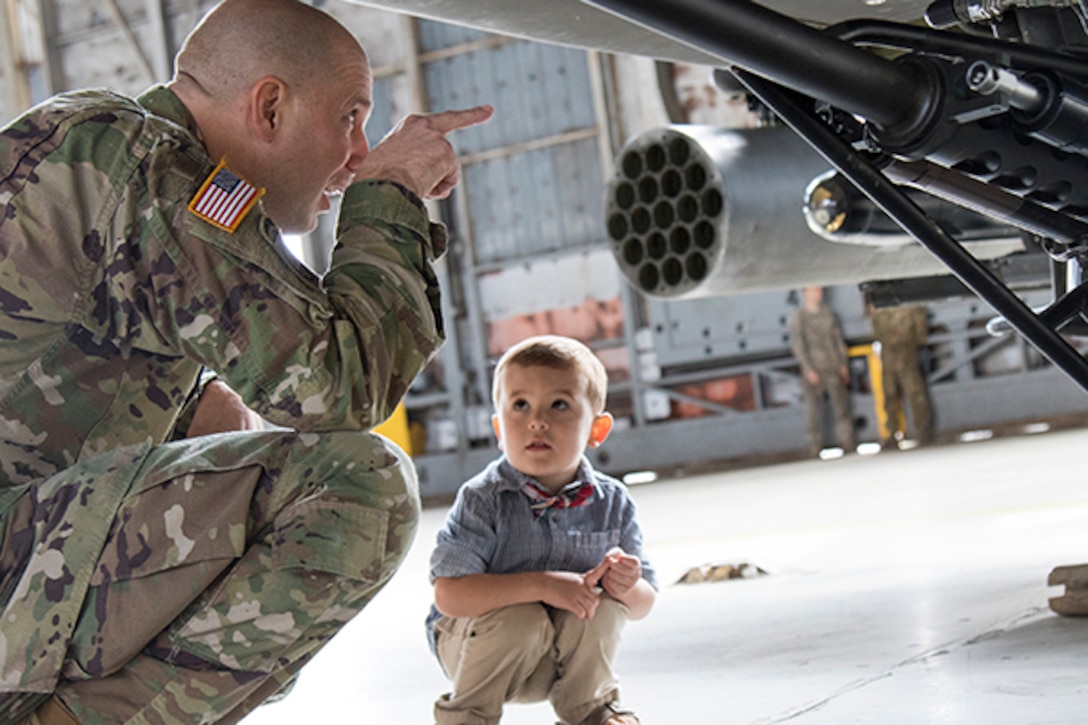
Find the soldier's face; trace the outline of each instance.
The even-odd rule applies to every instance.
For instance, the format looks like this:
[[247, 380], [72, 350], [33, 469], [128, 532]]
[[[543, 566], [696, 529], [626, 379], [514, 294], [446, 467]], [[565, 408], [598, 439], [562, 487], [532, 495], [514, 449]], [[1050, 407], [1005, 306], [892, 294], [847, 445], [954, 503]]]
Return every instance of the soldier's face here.
[[363, 129], [370, 112], [372, 79], [367, 59], [360, 49], [358, 53], [345, 53], [336, 67], [330, 69], [329, 78], [317, 80], [313, 86], [296, 95], [293, 113], [287, 119], [280, 146], [283, 156], [280, 173], [269, 183], [264, 202], [266, 212], [285, 233], [308, 233], [316, 226], [318, 215], [331, 209], [330, 197], [342, 193], [354, 178], [355, 171], [370, 150]]

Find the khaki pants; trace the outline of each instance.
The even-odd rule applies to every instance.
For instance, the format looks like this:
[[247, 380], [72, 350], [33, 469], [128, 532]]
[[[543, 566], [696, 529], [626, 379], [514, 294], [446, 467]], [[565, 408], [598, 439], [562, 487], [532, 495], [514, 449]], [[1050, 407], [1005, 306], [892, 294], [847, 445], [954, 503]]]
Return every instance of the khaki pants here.
[[627, 607], [604, 594], [593, 619], [581, 620], [571, 613], [536, 603], [511, 606], [474, 618], [441, 617], [436, 624], [438, 657], [454, 688], [435, 703], [434, 713], [437, 725], [494, 725], [499, 722], [504, 703], [550, 701], [557, 715], [566, 723], [577, 725], [602, 704], [618, 700], [618, 683], [612, 665], [627, 616]]
[[[300, 668], [386, 584], [400, 564], [414, 537], [420, 510], [414, 468], [405, 454], [382, 437], [358, 432], [311, 434], [272, 431], [222, 434], [152, 448], [114, 516], [112, 528], [98, 558], [67, 648], [54, 696], [83, 725], [112, 725], [116, 723], [232, 723], [291, 682]], [[33, 708], [43, 695], [17, 693], [0, 696], [0, 714], [21, 712], [20, 697]], [[36, 514], [21, 507], [7, 528], [17, 530]]]

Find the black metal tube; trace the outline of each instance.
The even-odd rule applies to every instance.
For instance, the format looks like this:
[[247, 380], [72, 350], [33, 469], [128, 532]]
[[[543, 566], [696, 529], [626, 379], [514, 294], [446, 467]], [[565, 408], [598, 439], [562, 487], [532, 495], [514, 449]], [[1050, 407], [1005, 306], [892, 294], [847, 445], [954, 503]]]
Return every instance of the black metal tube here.
[[1088, 392], [1088, 361], [1054, 330], [1046, 325], [1026, 304], [1004, 285], [980, 262], [965, 250], [892, 183], [848, 145], [798, 103], [795, 94], [751, 73], [738, 69], [733, 72], [743, 84], [881, 208], [945, 264], [973, 292], [988, 303], [1047, 358]]
[[1040, 313], [1040, 317], [1045, 323], [1058, 330], [1078, 318], [1085, 311], [1088, 294], [1084, 287], [1078, 287], [1059, 298], [1047, 308]]
[[964, 34], [877, 20], [848, 20], [825, 28], [824, 33], [852, 43], [948, 56], [991, 58], [995, 63], [1021, 69], [1046, 68], [1075, 77], [1084, 77], [1088, 71], [1088, 58], [1083, 53], [1076, 55], [1053, 51], [1035, 46], [992, 38], [972, 36]]
[[747, 0], [582, 0], [587, 3], [722, 58], [726, 61], [887, 127], [915, 118], [927, 104], [928, 88], [908, 69]]
[[1077, 243], [1088, 238], [1088, 224], [1032, 201], [1015, 195], [1000, 188], [968, 177], [950, 169], [925, 161], [910, 162], [891, 160], [884, 166], [884, 174], [894, 182], [924, 191], [937, 197], [1031, 233], [1067, 244]]

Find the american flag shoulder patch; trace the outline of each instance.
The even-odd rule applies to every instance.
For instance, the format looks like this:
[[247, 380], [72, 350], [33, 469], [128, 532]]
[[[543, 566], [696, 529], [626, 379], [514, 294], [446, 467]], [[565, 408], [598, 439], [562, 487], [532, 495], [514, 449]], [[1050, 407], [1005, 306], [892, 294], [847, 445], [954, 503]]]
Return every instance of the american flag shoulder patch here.
[[223, 158], [203, 183], [190, 202], [188, 207], [190, 211], [200, 218], [232, 234], [263, 193], [264, 189], [257, 189], [227, 168], [225, 159]]

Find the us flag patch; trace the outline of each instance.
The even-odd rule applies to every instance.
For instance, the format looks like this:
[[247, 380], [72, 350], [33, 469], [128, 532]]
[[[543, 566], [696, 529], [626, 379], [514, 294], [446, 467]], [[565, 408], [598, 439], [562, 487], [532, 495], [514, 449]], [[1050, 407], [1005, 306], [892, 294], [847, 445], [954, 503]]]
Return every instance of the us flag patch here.
[[228, 232], [233, 233], [247, 213], [264, 193], [264, 189], [257, 189], [228, 169], [223, 158], [204, 182], [191, 201], [188, 207], [196, 216]]

